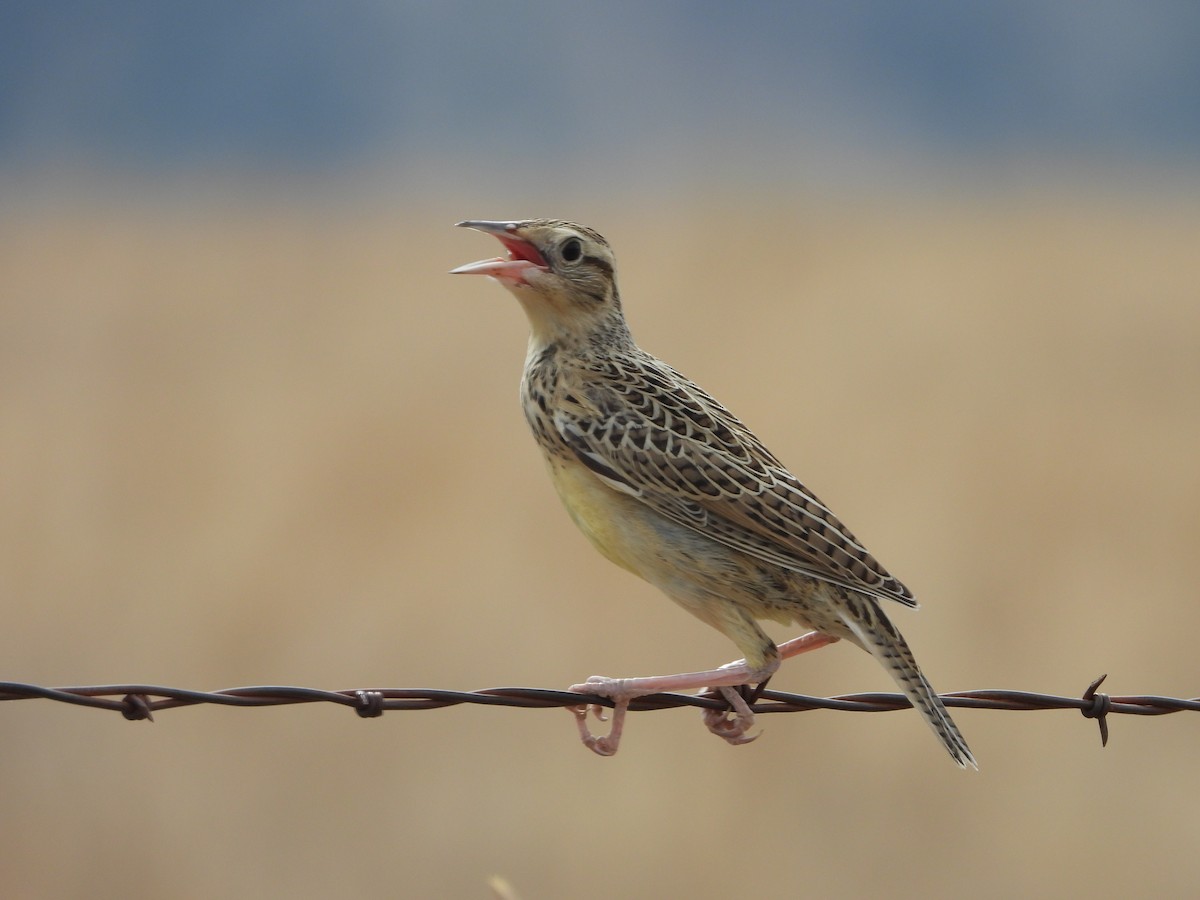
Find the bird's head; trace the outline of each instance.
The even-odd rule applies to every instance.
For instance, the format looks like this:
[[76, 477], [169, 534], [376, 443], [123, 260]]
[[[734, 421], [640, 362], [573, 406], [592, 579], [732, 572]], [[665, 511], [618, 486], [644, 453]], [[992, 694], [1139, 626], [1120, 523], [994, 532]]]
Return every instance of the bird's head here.
[[600, 234], [585, 226], [555, 219], [533, 219], [521, 221], [464, 221], [457, 224], [493, 235], [504, 245], [508, 256], [478, 261], [454, 269], [450, 274], [482, 274], [494, 278], [519, 300], [529, 319], [535, 341], [548, 344], [570, 338], [585, 339], [601, 331], [610, 332], [615, 327], [625, 330], [615, 278], [615, 259], [609, 244]]

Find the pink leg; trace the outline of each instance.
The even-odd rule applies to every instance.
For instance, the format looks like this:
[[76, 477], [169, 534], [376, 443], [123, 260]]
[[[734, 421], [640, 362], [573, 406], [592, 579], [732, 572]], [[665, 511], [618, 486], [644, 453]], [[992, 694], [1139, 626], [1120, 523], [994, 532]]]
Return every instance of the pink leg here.
[[[619, 747], [625, 716], [631, 700], [650, 694], [700, 688], [717, 688], [730, 704], [733, 712], [705, 710], [705, 722], [711, 731], [733, 744], [747, 743], [755, 738], [744, 736], [753, 723], [754, 717], [741, 693], [733, 689], [741, 685], [761, 683], [770, 677], [778, 666], [778, 662], [760, 669], [752, 669], [743, 658], [712, 670], [663, 676], [655, 676], [621, 679], [593, 676], [584, 683], [571, 686], [570, 690], [605, 697], [614, 701], [612, 724], [606, 736], [594, 736], [587, 727], [588, 712], [594, 709], [597, 719], [605, 720], [605, 707], [583, 705], [569, 708], [576, 718], [583, 744], [601, 756], [614, 755]], [[779, 645], [778, 649], [780, 661], [827, 645], [839, 639], [819, 632], [811, 632]]]
[[820, 632], [813, 631], [787, 641], [777, 646], [781, 659], [787, 659], [811, 650], [815, 650], [836, 642], [840, 639]]
[[[706, 709], [703, 715], [706, 726], [710, 731], [733, 745], [741, 745], [755, 740], [759, 735], [747, 735], [754, 722], [754, 716], [742, 692], [733, 686], [716, 686], [729, 705], [731, 710], [718, 710]], [[781, 661], [835, 642], [840, 639], [819, 632], [813, 631], [778, 645], [777, 649]], [[742, 684], [763, 683], [766, 678], [750, 680]], [[730, 666], [745, 665], [744, 659], [730, 664]]]

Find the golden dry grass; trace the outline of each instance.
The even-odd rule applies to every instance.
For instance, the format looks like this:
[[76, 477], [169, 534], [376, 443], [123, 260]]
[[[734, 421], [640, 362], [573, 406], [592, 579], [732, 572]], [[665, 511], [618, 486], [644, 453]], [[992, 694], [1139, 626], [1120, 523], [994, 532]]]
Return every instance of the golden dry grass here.
[[[558, 507], [514, 401], [526, 330], [518, 308], [499, 287], [442, 273], [495, 251], [451, 222], [499, 211], [427, 203], [388, 214], [247, 200], [201, 208], [94, 203], [7, 215], [0, 227], [0, 585], [5, 611], [0, 647], [5, 679], [51, 684], [145, 681], [200, 688], [283, 682], [327, 687], [565, 685], [593, 673], [637, 675], [725, 662], [733, 648], [590, 550]], [[914, 714], [769, 717], [761, 741], [736, 750], [707, 735], [692, 711], [633, 715], [621, 755], [605, 761], [582, 750], [565, 713], [471, 708], [360, 719], [334, 708], [176, 710], [151, 725], [41, 701], [0, 706], [0, 842], [5, 848], [0, 890], [6, 897], [486, 897], [497, 873], [522, 897], [941, 896], [1184, 895], [1198, 884], [1197, 718], [1114, 719], [1110, 748], [1100, 751], [1095, 726], [1070, 713], [957, 712], [983, 771], [959, 773]], [[1183, 200], [1063, 194], [843, 206], [797, 198], [686, 203], [669, 229], [658, 205], [613, 202], [590, 217], [617, 245], [627, 308], [637, 337], [725, 401], [915, 590], [925, 610], [894, 615], [940, 690], [1001, 686], [1075, 694], [1103, 670], [1114, 693], [1200, 694], [1194, 567], [1200, 530], [1200, 207]], [[786, 665], [775, 686], [813, 693], [892, 689], [867, 655], [840, 646]]]

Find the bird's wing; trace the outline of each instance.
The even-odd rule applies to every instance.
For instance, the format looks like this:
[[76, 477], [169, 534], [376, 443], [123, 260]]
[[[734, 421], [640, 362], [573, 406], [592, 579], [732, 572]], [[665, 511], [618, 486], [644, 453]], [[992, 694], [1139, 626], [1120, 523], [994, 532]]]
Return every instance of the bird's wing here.
[[608, 485], [640, 500], [667, 518], [726, 545], [760, 559], [841, 586], [916, 607], [911, 591], [884, 569], [830, 510], [774, 457], [748, 429], [713, 398], [651, 356], [642, 365], [593, 371], [587, 396], [561, 405], [554, 413], [555, 429], [581, 462]]

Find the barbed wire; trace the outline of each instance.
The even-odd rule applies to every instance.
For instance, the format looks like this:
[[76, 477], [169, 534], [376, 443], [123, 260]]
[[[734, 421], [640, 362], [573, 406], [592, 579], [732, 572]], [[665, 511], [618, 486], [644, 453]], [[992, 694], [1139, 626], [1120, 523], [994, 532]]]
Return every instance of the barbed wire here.
[[[563, 690], [517, 687], [505, 687], [471, 691], [432, 689], [374, 689], [328, 690], [291, 686], [261, 686], [233, 688], [209, 692], [151, 685], [121, 684], [53, 688], [14, 682], [0, 682], [0, 701], [42, 699], [117, 712], [129, 720], [152, 720], [155, 712], [204, 704], [255, 708], [308, 703], [330, 703], [351, 708], [361, 717], [374, 718], [388, 711], [436, 709], [465, 704], [523, 708], [576, 707], [585, 704], [612, 707], [611, 699]], [[1100, 676], [1078, 697], [1012, 690], [979, 690], [952, 692], [940, 695], [947, 707], [996, 710], [1029, 710], [1073, 709], [1098, 722], [1103, 746], [1107, 744], [1109, 714], [1163, 715], [1186, 711], [1200, 712], [1200, 698], [1184, 699], [1150, 695], [1113, 696], [1097, 691], [1107, 676]], [[757, 714], [805, 712], [817, 709], [854, 712], [881, 712], [912, 708], [908, 699], [900, 693], [864, 693], [819, 697], [761, 689], [749, 689], [750, 708]], [[661, 693], [641, 697], [629, 703], [631, 712], [687, 707], [721, 710], [730, 708], [721, 696]]]

